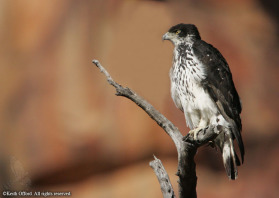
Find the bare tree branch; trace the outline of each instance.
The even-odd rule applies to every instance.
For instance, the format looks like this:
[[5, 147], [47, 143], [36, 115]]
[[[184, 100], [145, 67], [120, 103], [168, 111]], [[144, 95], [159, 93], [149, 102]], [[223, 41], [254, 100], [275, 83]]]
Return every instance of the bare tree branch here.
[[162, 160], [160, 160], [154, 156], [154, 160], [149, 163], [150, 167], [151, 166], [155, 173], [157, 177], [160, 184], [162, 193], [164, 198], [175, 198], [175, 196], [174, 191], [172, 186], [168, 175], [161, 161]]
[[114, 81], [106, 70], [100, 63], [98, 60], [93, 60], [92, 62], [99, 68], [102, 73], [104, 73], [109, 83], [110, 84], [116, 88], [116, 95], [119, 96], [123, 96], [133, 101], [134, 102], [146, 112], [153, 120], [157, 122], [158, 125], [164, 129], [167, 134], [171, 137], [175, 144], [176, 145], [178, 145], [182, 142], [180, 141], [183, 137], [182, 135], [179, 131], [176, 126], [175, 126], [163, 115], [158, 111], [150, 104], [148, 102], [138, 95], [133, 91], [127, 87], [125, 88], [123, 87], [119, 84]]
[[[196, 167], [194, 157], [198, 148], [199, 147], [215, 139], [215, 138], [223, 128], [220, 126], [213, 126], [211, 125], [199, 131], [195, 140], [192, 136], [188, 135], [185, 137], [181, 134], [177, 127], [173, 124], [163, 115], [144, 99], [138, 95], [132, 90], [127, 87], [123, 87], [119, 84], [114, 81], [104, 67], [100, 64], [98, 60], [91, 61], [95, 64], [106, 77], [109, 84], [115, 87], [117, 96], [123, 96], [129, 99], [135, 103], [145, 111], [160, 127], [164, 129], [166, 133], [170, 136], [174, 143], [176, 147], [178, 154], [178, 170], [176, 174], [179, 178], [178, 182], [179, 184], [179, 198], [197, 198], [196, 188], [197, 182], [196, 171]], [[156, 174], [160, 184], [164, 196], [168, 197], [173, 191], [169, 181], [169, 185], [166, 185], [166, 178], [170, 179], [169, 178], [165, 170], [158, 168], [158, 166], [162, 167], [164, 166], [157, 161], [155, 157], [155, 161], [151, 162], [151, 165]], [[169, 191], [171, 189], [170, 193], [164, 193]], [[174, 198], [174, 193], [172, 195]]]

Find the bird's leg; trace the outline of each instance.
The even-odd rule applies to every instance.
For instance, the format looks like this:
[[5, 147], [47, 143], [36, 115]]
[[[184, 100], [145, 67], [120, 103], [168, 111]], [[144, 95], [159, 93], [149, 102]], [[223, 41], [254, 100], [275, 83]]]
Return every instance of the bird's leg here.
[[197, 140], [197, 135], [199, 131], [204, 129], [204, 127], [199, 127], [201, 126], [198, 127], [194, 129], [190, 130], [188, 134], [192, 136], [193, 136], [194, 140]]
[[202, 130], [205, 128], [201, 127], [197, 127], [197, 128], [190, 130], [187, 135], [183, 137], [183, 141], [189, 142], [193, 142], [193, 141], [195, 142], [197, 140], [197, 136], [201, 129]]
[[201, 118], [199, 122], [198, 127], [189, 131], [189, 133], [193, 134], [194, 140], [197, 140], [197, 136], [198, 132], [202, 130], [206, 127], [207, 127], [208, 123], [208, 122], [205, 118], [204, 120], [202, 115]]
[[192, 136], [194, 141], [198, 140], [197, 139], [197, 136], [200, 131], [205, 129], [207, 127], [207, 123], [206, 120], [202, 119], [200, 119], [200, 121], [198, 125], [199, 126], [189, 131], [189, 133], [182, 139], [186, 140], [189, 139], [189, 136]]

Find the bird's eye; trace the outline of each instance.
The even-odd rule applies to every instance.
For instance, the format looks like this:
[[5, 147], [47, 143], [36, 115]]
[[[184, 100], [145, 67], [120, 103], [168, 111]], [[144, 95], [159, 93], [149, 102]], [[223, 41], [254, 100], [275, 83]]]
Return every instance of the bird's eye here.
[[178, 30], [177, 29], [176, 34], [179, 34], [181, 31], [182, 30]]

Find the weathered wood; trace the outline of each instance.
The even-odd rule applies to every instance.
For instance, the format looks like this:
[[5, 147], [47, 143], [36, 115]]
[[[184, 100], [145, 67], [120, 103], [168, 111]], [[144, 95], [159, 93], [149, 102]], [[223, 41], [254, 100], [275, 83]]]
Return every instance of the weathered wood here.
[[[97, 59], [92, 61], [99, 69], [106, 76], [108, 83], [116, 88], [116, 95], [126, 97], [132, 101], [140, 107], [170, 136], [176, 147], [178, 154], [178, 170], [176, 174], [179, 178], [178, 180], [179, 188], [179, 198], [196, 198], [197, 196], [196, 190], [197, 182], [196, 169], [196, 165], [194, 159], [196, 153], [198, 148], [199, 147], [215, 139], [222, 129], [222, 126], [209, 126], [199, 131], [195, 140], [191, 135], [183, 136], [176, 126], [144, 99], [135, 93], [134, 91], [127, 87], [123, 87], [112, 79], [110, 75]], [[167, 173], [164, 168], [161, 162], [155, 157], [154, 161], [150, 162], [150, 166], [152, 167], [159, 181], [164, 198], [175, 197], [174, 192]]]

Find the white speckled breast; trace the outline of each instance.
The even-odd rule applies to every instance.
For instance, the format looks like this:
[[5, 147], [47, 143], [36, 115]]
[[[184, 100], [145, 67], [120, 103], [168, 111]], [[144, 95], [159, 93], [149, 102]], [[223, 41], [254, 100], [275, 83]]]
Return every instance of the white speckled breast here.
[[[193, 54], [192, 45], [182, 44], [174, 48], [173, 66], [170, 71], [171, 87], [171, 95], [174, 102], [177, 107], [184, 112], [187, 124], [191, 129], [196, 128], [199, 124], [201, 119], [205, 119], [206, 124], [211, 120], [212, 114], [216, 114], [216, 110], [215, 105], [209, 96], [205, 91], [201, 85], [201, 81], [205, 78], [205, 72], [203, 67], [201, 63], [197, 60]], [[203, 111], [203, 113], [200, 112]]]

